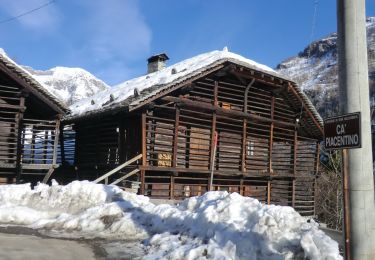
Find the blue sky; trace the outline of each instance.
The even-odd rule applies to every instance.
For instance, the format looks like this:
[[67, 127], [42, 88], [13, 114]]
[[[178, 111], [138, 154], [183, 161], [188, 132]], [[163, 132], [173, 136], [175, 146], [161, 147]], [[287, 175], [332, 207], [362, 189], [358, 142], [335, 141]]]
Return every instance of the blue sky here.
[[[336, 0], [205, 0], [188, 0], [184, 1], [168, 0], [57, 0], [46, 7], [15, 20], [0, 24], [0, 46], [18, 63], [44, 70], [56, 66], [81, 67], [89, 71], [109, 84], [113, 85], [145, 73], [146, 69], [146, 59], [154, 53], [166, 52], [170, 58], [168, 63], [172, 64], [198, 54], [228, 46], [229, 50], [274, 68], [282, 60], [299, 53], [311, 40], [316, 40], [336, 30]], [[49, 0], [0, 0], [0, 21], [13, 17], [49, 2]], [[375, 0], [367, 0], [367, 16], [375, 16]]]

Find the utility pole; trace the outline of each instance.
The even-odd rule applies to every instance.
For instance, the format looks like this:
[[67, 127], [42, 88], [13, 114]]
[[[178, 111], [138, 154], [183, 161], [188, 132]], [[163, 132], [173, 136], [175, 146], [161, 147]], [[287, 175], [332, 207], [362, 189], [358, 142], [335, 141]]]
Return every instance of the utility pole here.
[[345, 254], [345, 259], [375, 259], [375, 215], [374, 182], [372, 159], [371, 124], [369, 97], [368, 66], [367, 53], [365, 14], [365, 0], [337, 0], [338, 48], [339, 74], [340, 110], [342, 114], [357, 112], [361, 112], [361, 126], [362, 148], [343, 151], [343, 162], [345, 163], [343, 169], [344, 188], [347, 193], [345, 205], [347, 209], [345, 220], [346, 224], [344, 228], [345, 238], [350, 240], [345, 244], [350, 245]]

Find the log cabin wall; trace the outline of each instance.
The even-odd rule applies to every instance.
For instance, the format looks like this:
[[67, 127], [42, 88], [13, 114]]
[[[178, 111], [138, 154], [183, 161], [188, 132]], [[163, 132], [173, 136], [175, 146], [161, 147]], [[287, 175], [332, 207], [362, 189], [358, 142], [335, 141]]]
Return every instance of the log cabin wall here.
[[42, 177], [49, 171], [57, 167], [57, 150], [58, 136], [60, 120], [57, 113], [43, 103], [26, 89], [15, 82], [5, 73], [0, 73], [0, 176], [0, 183], [11, 183], [23, 181], [40, 181]]
[[111, 170], [120, 164], [130, 159], [141, 152], [141, 146], [140, 115], [131, 116], [111, 115], [111, 116], [89, 119], [76, 122], [72, 125], [66, 125], [61, 143], [64, 145], [60, 150], [61, 160], [70, 165], [74, 165], [77, 179], [87, 179], [92, 180]]
[[[273, 88], [257, 80], [244, 80], [233, 77], [218, 78], [211, 76], [194, 81], [189, 87], [156, 101], [143, 115], [144, 154], [146, 154], [143, 165], [143, 186], [140, 192], [153, 197], [179, 199], [190, 196], [200, 195], [209, 190], [224, 190], [258, 198], [261, 202], [293, 206], [304, 215], [314, 215], [314, 188], [318, 162], [318, 138], [308, 134], [308, 131], [296, 123], [296, 119], [306, 122], [306, 113], [301, 106], [291, 106], [290, 101]], [[213, 187], [209, 187], [211, 170], [214, 170]]]

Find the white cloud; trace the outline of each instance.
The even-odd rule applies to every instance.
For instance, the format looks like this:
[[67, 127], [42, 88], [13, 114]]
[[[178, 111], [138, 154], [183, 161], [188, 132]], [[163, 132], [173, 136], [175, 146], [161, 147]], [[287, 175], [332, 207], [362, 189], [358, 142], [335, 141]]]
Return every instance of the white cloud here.
[[148, 26], [138, 7], [138, 1], [134, 0], [110, 0], [106, 1], [85, 1], [86, 11], [90, 14], [84, 22], [89, 30], [87, 45], [85, 47], [89, 49], [95, 56], [97, 60], [118, 59], [133, 60], [138, 58], [142, 55], [149, 51], [151, 40], [151, 30]]
[[[30, 29], [41, 31], [48, 31], [54, 29], [58, 24], [60, 20], [60, 14], [56, 7], [54, 3], [52, 3], [40, 9], [18, 18], [15, 21], [21, 24], [21, 25]], [[10, 18], [18, 16], [48, 3], [48, 1], [44, 0], [14, 0], [8, 1], [4, 0], [0, 0], [0, 7], [4, 12], [8, 14]]]

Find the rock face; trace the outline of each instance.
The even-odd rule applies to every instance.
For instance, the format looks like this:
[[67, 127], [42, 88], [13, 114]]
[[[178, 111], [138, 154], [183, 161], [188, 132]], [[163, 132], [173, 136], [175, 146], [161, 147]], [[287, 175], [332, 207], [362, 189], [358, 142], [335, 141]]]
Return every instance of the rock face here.
[[[338, 80], [337, 41], [337, 34], [333, 33], [330, 35], [312, 43], [296, 56], [288, 59], [280, 63], [276, 69], [278, 72], [287, 76], [299, 84], [310, 98], [319, 111], [323, 118], [334, 115], [338, 113]], [[375, 94], [375, 17], [367, 18], [367, 33], [368, 55], [369, 79], [371, 103], [374, 104]]]
[[83, 98], [89, 97], [93, 95], [98, 92], [108, 89], [109, 87], [108, 85], [84, 69], [78, 68], [57, 67], [44, 71], [39, 70], [35, 70], [30, 67], [23, 66], [23, 68], [29, 72], [33, 77], [43, 85], [57, 97], [69, 106], [73, 103]]

